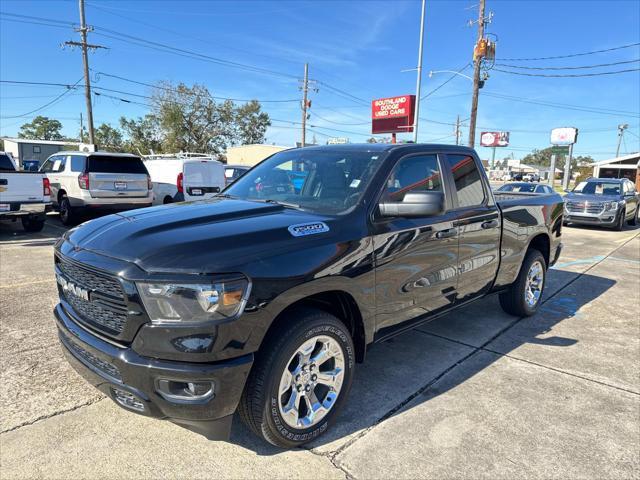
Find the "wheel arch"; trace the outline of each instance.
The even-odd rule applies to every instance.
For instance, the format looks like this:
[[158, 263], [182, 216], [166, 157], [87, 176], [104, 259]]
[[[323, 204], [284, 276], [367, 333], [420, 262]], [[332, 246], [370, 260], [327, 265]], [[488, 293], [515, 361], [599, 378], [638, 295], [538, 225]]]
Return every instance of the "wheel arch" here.
[[544, 233], [539, 233], [531, 238], [526, 249], [525, 254], [533, 248], [541, 252], [544, 258], [547, 268], [549, 267], [551, 242], [548, 234]]

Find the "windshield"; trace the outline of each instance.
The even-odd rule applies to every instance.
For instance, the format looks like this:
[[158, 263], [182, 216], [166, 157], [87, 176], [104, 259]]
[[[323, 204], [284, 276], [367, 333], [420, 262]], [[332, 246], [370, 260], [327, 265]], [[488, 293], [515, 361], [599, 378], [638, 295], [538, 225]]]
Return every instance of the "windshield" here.
[[573, 190], [574, 193], [578, 193], [596, 195], [618, 196], [620, 193], [621, 184], [618, 182], [594, 181], [587, 182], [580, 182]]
[[241, 177], [223, 193], [236, 198], [255, 200], [280, 202], [321, 214], [339, 214], [345, 212], [356, 204], [381, 163], [383, 156], [380, 152], [296, 149], [278, 153], [269, 158]]
[[15, 168], [12, 161], [11, 160], [8, 155], [4, 154], [0, 154], [0, 170], [3, 171], [15, 171]]
[[497, 190], [500, 192], [512, 192], [533, 193], [537, 185], [528, 183], [526, 184], [507, 184], [502, 186]]

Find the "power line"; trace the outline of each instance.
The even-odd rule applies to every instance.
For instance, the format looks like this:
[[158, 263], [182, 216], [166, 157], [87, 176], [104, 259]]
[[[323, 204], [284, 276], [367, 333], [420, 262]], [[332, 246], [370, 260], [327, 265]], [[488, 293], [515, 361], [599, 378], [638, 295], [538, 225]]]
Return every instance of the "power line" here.
[[640, 58], [637, 59], [610, 63], [582, 66], [560, 67], [534, 67], [524, 66], [505, 64], [495, 64], [495, 66], [511, 68], [531, 70], [572, 70], [585, 69], [598, 68], [639, 62]]
[[537, 74], [520, 72], [516, 72], [494, 68], [492, 69], [496, 71], [509, 74], [524, 76], [536, 77], [559, 78], [566, 78], [589, 77], [593, 77], [598, 76], [619, 74], [640, 71], [640, 68], [632, 69], [627, 69], [615, 71], [593, 73], [575, 74]]
[[345, 123], [329, 120], [323, 117], [315, 112], [312, 112], [312, 115], [314, 115], [318, 118], [326, 122], [327, 122], [338, 125], [349, 126], [355, 126], [370, 125], [370, 121], [358, 123]]
[[[98, 80], [100, 75], [113, 78], [131, 83], [149, 87], [152, 88], [178, 93], [182, 93], [186, 94], [188, 92], [181, 92], [177, 89], [164, 86], [151, 84], [144, 82], [131, 79], [120, 76], [98, 71], [94, 71], [98, 77]], [[211, 98], [221, 100], [228, 100], [240, 102], [248, 102], [256, 100], [262, 103], [288, 103], [292, 102], [296, 103], [300, 100], [296, 99], [268, 100], [260, 99], [242, 99], [225, 97], [210, 95], [203, 95]], [[189, 95], [196, 96], [204, 96], [196, 93], [189, 93]]]
[[545, 60], [567, 58], [589, 55], [606, 52], [618, 50], [632, 47], [640, 45], [640, 42], [634, 43], [605, 49], [578, 53], [556, 56], [541, 57], [531, 58], [503, 58], [495, 59], [498, 61], [532, 61]]
[[331, 85], [325, 82], [317, 81], [318, 84], [323, 86], [336, 94], [354, 102], [363, 105], [370, 106], [370, 101], [364, 99], [351, 94], [345, 91]]
[[70, 92], [73, 91], [82, 80], [81, 78], [73, 85], [69, 86], [67, 90], [62, 93], [49, 102], [33, 110], [20, 115], [10, 116], [1, 116], [0, 118], [5, 119], [20, 118], [25, 117], [42, 110], [59, 101]]

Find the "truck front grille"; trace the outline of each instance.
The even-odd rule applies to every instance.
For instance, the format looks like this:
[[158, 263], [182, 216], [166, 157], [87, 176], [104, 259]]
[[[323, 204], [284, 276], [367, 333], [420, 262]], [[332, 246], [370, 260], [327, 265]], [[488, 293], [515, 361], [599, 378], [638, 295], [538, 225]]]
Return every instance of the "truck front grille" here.
[[125, 294], [118, 280], [101, 272], [95, 272], [89, 267], [81, 266], [56, 255], [56, 265], [65, 278], [81, 289], [88, 291], [88, 299], [67, 289], [59, 288], [60, 295], [73, 309], [81, 321], [111, 336], [116, 336], [123, 332], [127, 323], [128, 317], [127, 313], [128, 309]]
[[597, 215], [603, 212], [604, 206], [602, 202], [567, 202], [566, 205], [568, 211], [574, 213], [584, 213], [593, 214]]

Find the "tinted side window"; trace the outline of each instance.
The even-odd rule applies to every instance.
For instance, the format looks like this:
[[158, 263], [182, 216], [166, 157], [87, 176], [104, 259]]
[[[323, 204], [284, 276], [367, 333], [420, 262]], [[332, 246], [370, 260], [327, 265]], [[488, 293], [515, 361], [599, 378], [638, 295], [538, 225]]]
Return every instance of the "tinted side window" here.
[[88, 171], [96, 173], [116, 173], [147, 174], [147, 171], [141, 159], [136, 157], [119, 157], [101, 156], [92, 156], [88, 157]]
[[60, 162], [54, 162], [54, 172], [62, 172], [65, 170], [65, 166], [69, 157], [70, 156], [61, 156], [57, 157], [57, 160], [60, 160]]
[[396, 202], [401, 202], [404, 198], [405, 194], [409, 192], [432, 191], [442, 191], [442, 179], [436, 155], [419, 155], [402, 158], [395, 166], [387, 181], [387, 183], [383, 197], [383, 201]]
[[79, 156], [75, 155], [71, 157], [71, 171], [73, 172], [77, 172], [79, 173], [84, 171], [85, 163], [85, 157], [83, 156]]
[[15, 171], [15, 169], [12, 162], [8, 155], [3, 154], [1, 155], [0, 156], [0, 171]]
[[485, 196], [480, 172], [477, 167], [473, 157], [468, 155], [447, 155], [448, 166], [454, 179], [459, 207], [467, 207], [480, 205], [485, 201]]

